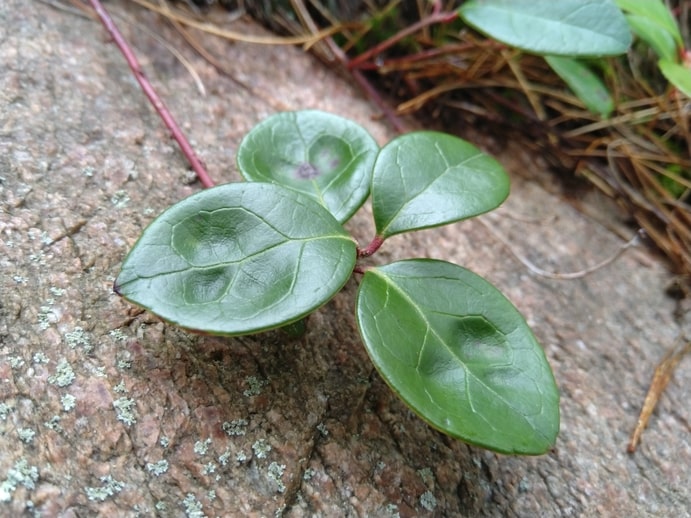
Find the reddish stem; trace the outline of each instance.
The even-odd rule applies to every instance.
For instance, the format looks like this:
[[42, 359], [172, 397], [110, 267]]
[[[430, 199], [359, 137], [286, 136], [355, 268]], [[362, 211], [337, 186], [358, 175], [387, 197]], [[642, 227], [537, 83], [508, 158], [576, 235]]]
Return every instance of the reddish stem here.
[[385, 239], [380, 236], [375, 236], [368, 246], [363, 249], [358, 248], [357, 254], [359, 258], [363, 258], [368, 257], [372, 255], [380, 248], [383, 243]]
[[175, 139], [203, 186], [207, 188], [214, 186], [214, 183], [173, 117], [144, 74], [136, 57], [112, 19], [99, 0], [89, 0], [103, 25], [115, 42], [126, 60], [140, 86]]
[[457, 18], [458, 14], [454, 11], [450, 12], [434, 12], [429, 16], [400, 31], [393, 36], [352, 59], [348, 64], [350, 69], [360, 68], [365, 62], [374, 56], [393, 46], [402, 39], [416, 32], [425, 27], [438, 23], [449, 23]]

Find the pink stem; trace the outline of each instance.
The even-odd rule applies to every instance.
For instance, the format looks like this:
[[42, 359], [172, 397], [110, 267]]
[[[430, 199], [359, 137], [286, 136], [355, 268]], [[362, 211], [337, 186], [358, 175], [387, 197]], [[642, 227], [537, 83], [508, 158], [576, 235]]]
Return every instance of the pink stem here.
[[109, 15], [99, 0], [89, 0], [103, 25], [113, 39], [125, 58], [135, 77], [144, 92], [171, 133], [173, 137], [178, 143], [184, 155], [204, 187], [213, 187], [214, 183], [173, 117], [144, 74], [135, 55]]
[[358, 249], [357, 255], [360, 258], [368, 257], [374, 254], [381, 246], [384, 242], [384, 238], [380, 236], [375, 236], [369, 245], [363, 249]]
[[400, 31], [390, 38], [373, 47], [369, 50], [353, 58], [348, 64], [349, 68], [353, 69], [361, 67], [366, 61], [394, 45], [402, 39], [414, 33], [427, 26], [439, 23], [448, 23], [456, 19], [459, 15], [454, 11], [450, 12], [434, 12], [429, 16]]

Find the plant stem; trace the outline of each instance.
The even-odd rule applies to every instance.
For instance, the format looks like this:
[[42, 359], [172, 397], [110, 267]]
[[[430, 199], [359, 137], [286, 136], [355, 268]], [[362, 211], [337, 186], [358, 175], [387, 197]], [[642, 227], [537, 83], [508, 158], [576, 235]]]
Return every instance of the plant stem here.
[[438, 23], [449, 23], [457, 18], [458, 14], [454, 11], [449, 12], [434, 12], [429, 16], [419, 21], [400, 31], [393, 36], [352, 59], [348, 64], [350, 70], [360, 68], [366, 61], [394, 45], [399, 41], [425, 27]]
[[380, 248], [384, 241], [384, 238], [380, 236], [375, 236], [371, 242], [364, 249], [358, 248], [357, 255], [360, 258], [368, 257], [372, 255]]
[[144, 74], [136, 57], [112, 19], [99, 0], [89, 0], [103, 25], [120, 50], [145, 94], [150, 101], [180, 147], [184, 155], [202, 184], [206, 188], [214, 186], [214, 182], [207, 173], [206, 169], [196, 154], [173, 117]]

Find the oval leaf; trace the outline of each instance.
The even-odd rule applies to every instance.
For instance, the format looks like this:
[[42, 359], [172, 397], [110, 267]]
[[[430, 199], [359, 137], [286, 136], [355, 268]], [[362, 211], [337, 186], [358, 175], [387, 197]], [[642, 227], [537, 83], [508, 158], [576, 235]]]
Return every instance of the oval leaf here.
[[559, 427], [559, 395], [552, 373], [543, 351], [520, 313], [499, 291], [482, 278], [459, 266], [441, 261], [417, 259], [398, 262], [368, 270], [363, 277], [357, 300], [357, 320], [367, 350], [380, 375], [400, 397], [429, 424], [443, 432], [470, 443], [504, 453], [539, 454], [546, 452], [554, 443]]
[[[630, 13], [638, 18], [647, 20], [649, 24], [657, 26], [669, 34], [680, 48], [684, 45], [683, 39], [676, 20], [674, 16], [667, 7], [661, 0], [615, 0], [619, 8]], [[632, 27], [637, 34], [645, 39], [636, 29], [636, 27]]]
[[524, 50], [540, 54], [579, 56], [594, 56], [617, 55], [626, 52], [631, 42], [631, 34], [627, 23], [623, 15], [612, 0], [469, 0], [459, 10], [459, 14], [467, 23], [483, 33], [499, 41]]
[[674, 62], [678, 56], [678, 48], [673, 36], [663, 27], [655, 23], [648, 18], [637, 15], [628, 15], [627, 19], [633, 31], [637, 36], [648, 44], [661, 59]]
[[683, 65], [665, 60], [660, 60], [658, 63], [660, 70], [667, 80], [677, 88], [681, 92], [688, 97], [691, 98], [691, 68]]
[[555, 73], [561, 77], [579, 99], [581, 100], [588, 110], [599, 115], [604, 118], [608, 117], [614, 109], [614, 102], [608, 89], [596, 74], [586, 65], [580, 61], [568, 57], [550, 56], [546, 56], [545, 59]]
[[115, 290], [128, 300], [152, 311], [164, 319], [184, 327], [214, 334], [238, 335], [269, 329], [298, 320], [324, 303], [342, 288], [352, 272], [356, 257], [356, 244], [327, 210], [306, 195], [282, 187], [264, 183], [235, 183], [208, 189], [183, 200], [167, 210], [148, 226], [126, 259], [115, 283]]
[[242, 176], [248, 180], [275, 183], [306, 193], [323, 205], [342, 223], [349, 219], [364, 202], [369, 194], [372, 167], [379, 149], [376, 142], [365, 129], [353, 122], [338, 116], [315, 110], [284, 112], [270, 117], [259, 124], [243, 139], [238, 150], [237, 163]]
[[446, 224], [481, 214], [496, 208], [505, 200], [509, 192], [509, 179], [501, 165], [495, 160], [464, 140], [442, 133], [424, 131], [410, 133], [394, 139], [382, 149], [375, 163], [372, 184], [372, 202], [377, 234], [384, 238], [398, 233]]

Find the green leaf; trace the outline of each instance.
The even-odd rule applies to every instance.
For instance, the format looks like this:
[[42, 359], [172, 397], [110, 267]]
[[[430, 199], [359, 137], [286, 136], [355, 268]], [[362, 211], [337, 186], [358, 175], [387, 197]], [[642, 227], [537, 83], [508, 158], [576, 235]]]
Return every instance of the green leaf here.
[[486, 35], [512, 46], [531, 52], [541, 54], [580, 56], [594, 56], [617, 55], [626, 52], [631, 42], [630, 30], [623, 15], [612, 0], [469, 0], [458, 10], [459, 14], [467, 23]]
[[633, 31], [639, 38], [647, 43], [660, 58], [672, 61], [676, 61], [678, 57], [677, 46], [672, 35], [663, 27], [651, 20], [642, 16], [634, 15], [628, 15], [627, 19]]
[[349, 219], [364, 202], [369, 194], [372, 167], [379, 149], [376, 142], [365, 129], [353, 122], [338, 116], [315, 110], [306, 110], [294, 112], [283, 112], [267, 118], [250, 131], [240, 144], [237, 156], [237, 164], [242, 175], [248, 180], [275, 183], [301, 191], [311, 196], [324, 206], [342, 223]]
[[665, 60], [660, 60], [658, 63], [660, 70], [667, 80], [688, 97], [691, 98], [691, 69], [683, 65]]
[[374, 218], [378, 235], [385, 238], [398, 233], [442, 225], [478, 215], [498, 207], [509, 194], [509, 179], [501, 165], [495, 160], [464, 140], [439, 132], [423, 131], [403, 135], [389, 142], [380, 152], [375, 163], [372, 184], [372, 201]]
[[608, 117], [614, 108], [614, 102], [607, 88], [597, 75], [585, 64], [572, 58], [555, 56], [546, 56], [545, 59], [550, 66], [565, 82], [590, 111], [599, 115], [604, 118]]
[[357, 321], [369, 355], [384, 380], [410, 407], [432, 426], [447, 434], [473, 444], [501, 452], [523, 454], [542, 454], [553, 445], [559, 428], [559, 395], [552, 373], [543, 351], [522, 316], [499, 291], [482, 278], [459, 266], [441, 261], [418, 259], [398, 262], [368, 270], [363, 277], [357, 300]]
[[[677, 46], [681, 48], [684, 44], [678, 25], [673, 15], [661, 0], [615, 0], [619, 8], [630, 13], [638, 19], [647, 20], [650, 25], [655, 25], [670, 35], [675, 41]], [[637, 32], [636, 27], [632, 27], [638, 36], [647, 40], [645, 36]], [[628, 17], [630, 21], [632, 17]]]
[[214, 334], [240, 335], [277, 327], [298, 320], [323, 304], [339, 291], [350, 276], [356, 260], [356, 244], [329, 212], [309, 197], [296, 191], [265, 183], [243, 183], [224, 185], [203, 191], [183, 200], [167, 210], [148, 226], [125, 260], [115, 284], [116, 291], [128, 300], [155, 313], [164, 319], [184, 327]]

